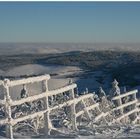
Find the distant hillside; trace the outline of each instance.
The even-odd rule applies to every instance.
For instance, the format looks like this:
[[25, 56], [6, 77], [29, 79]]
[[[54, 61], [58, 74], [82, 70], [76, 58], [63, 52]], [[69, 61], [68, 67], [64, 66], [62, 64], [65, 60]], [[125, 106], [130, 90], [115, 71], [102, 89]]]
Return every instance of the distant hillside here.
[[136, 52], [112, 51], [98, 51], [88, 52], [72, 51], [74, 52], [70, 52], [58, 54], [31, 54], [13, 55], [0, 55], [0, 69], [5, 69], [16, 66], [20, 65], [29, 64], [44, 64], [42, 65], [49, 64], [54, 64], [78, 66], [87, 68], [94, 69], [101, 67], [108, 68], [116, 67], [126, 65], [130, 65], [134, 63], [139, 63], [140, 61], [140, 52]]
[[112, 78], [116, 78], [120, 83], [121, 86], [126, 85], [135, 86], [139, 85], [140, 81], [140, 52], [136, 52], [112, 51], [95, 51], [93, 52], [80, 52], [76, 54], [64, 55], [47, 58], [39, 59], [38, 62], [44, 64], [56, 64], [65, 65], [78, 66], [92, 71], [99, 70], [106, 71], [104, 72], [110, 73], [111, 76], [112, 74]]
[[103, 71], [110, 74], [113, 78], [117, 78], [121, 85], [129, 85], [134, 86], [139, 85], [140, 81], [140, 52], [120, 51], [96, 51], [88, 52], [72, 51], [74, 52], [69, 52], [57, 54], [32, 54], [12, 55], [0, 55], [0, 70], [5, 70], [10, 69], [17, 66], [29, 64], [38, 64], [45, 65], [49, 64], [54, 65], [54, 64], [68, 66], [78, 66], [85, 70], [92, 71], [98, 70]]

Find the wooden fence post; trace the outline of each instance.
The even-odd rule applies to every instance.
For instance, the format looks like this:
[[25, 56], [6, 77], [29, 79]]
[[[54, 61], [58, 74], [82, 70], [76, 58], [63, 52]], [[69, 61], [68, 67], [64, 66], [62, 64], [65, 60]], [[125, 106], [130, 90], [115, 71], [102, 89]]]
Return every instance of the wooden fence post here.
[[83, 109], [88, 118], [90, 122], [92, 121], [91, 118], [89, 111], [86, 109], [86, 105], [84, 101], [85, 100], [81, 100], [82, 103], [84, 108]]
[[50, 117], [49, 105], [48, 94], [47, 94], [48, 89], [48, 85], [47, 80], [43, 80], [45, 81], [42, 81], [42, 91], [45, 92], [46, 92], [46, 95], [45, 106], [47, 110], [45, 114], [44, 115], [44, 119], [45, 123], [44, 121], [45, 125], [45, 129], [44, 127], [45, 131], [45, 135], [48, 136], [50, 135], [51, 126]]
[[7, 79], [4, 80], [4, 86], [3, 84], [5, 91], [4, 89], [5, 93], [4, 91], [5, 95], [5, 102], [6, 100], [5, 105], [5, 115], [8, 120], [8, 122], [6, 126], [6, 136], [7, 138], [11, 138], [12, 139], [13, 138], [13, 134], [12, 121], [11, 112], [11, 108], [10, 104], [11, 98], [9, 94], [9, 90], [8, 83], [11, 82]]
[[[134, 112], [133, 115], [135, 119], [132, 123], [133, 124], [135, 124], [137, 121], [137, 115], [138, 117], [137, 112]], [[131, 96], [133, 96], [133, 100], [137, 100], [136, 93], [136, 92]], [[134, 109], [138, 108], [137, 107], [137, 103], [134, 104]]]
[[[77, 130], [76, 131], [78, 130], [76, 122], [76, 114], [75, 105], [76, 105], [74, 101], [72, 105], [71, 103], [71, 117], [73, 130]], [[72, 99], [75, 99], [74, 90], [75, 89], [71, 89], [70, 91], [70, 95]]]

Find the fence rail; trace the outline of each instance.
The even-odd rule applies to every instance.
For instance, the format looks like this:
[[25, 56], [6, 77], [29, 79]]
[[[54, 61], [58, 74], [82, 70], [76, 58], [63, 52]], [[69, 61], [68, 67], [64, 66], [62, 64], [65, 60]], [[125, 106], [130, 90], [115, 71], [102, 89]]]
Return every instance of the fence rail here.
[[8, 86], [11, 87], [20, 85], [32, 83], [39, 82], [45, 80], [49, 80], [50, 79], [50, 75], [42, 75], [44, 76], [31, 77], [17, 80], [11, 81], [9, 82]]
[[118, 96], [112, 98], [112, 100], [116, 100], [120, 98], [126, 97], [127, 96], [132, 95], [138, 92], [138, 90], [132, 90], [134, 91], [130, 91], [122, 94]]
[[133, 104], [135, 104], [139, 101], [135, 100], [133, 101], [131, 101], [124, 104], [113, 109], [113, 111], [121, 109]]
[[75, 84], [71, 84], [73, 85], [69, 85], [58, 89], [49, 91], [47, 92], [48, 96], [52, 96], [55, 95], [68, 91], [77, 87], [77, 85]]
[[138, 111], [138, 109], [134, 109], [129, 112], [124, 114], [118, 118], [117, 117], [116, 121], [120, 121], [122, 119]]

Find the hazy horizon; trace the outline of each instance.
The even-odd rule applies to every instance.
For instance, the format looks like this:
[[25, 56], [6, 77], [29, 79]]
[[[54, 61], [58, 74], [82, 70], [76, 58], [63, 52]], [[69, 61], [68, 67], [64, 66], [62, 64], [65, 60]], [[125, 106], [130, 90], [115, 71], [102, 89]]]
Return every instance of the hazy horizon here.
[[117, 43], [0, 43], [0, 55], [5, 55], [28, 54], [47, 54], [62, 53], [76, 51], [85, 51], [83, 52], [95, 51], [102, 50], [102, 51], [106, 50], [119, 51], [140, 51], [140, 43], [127, 43], [123, 44]]

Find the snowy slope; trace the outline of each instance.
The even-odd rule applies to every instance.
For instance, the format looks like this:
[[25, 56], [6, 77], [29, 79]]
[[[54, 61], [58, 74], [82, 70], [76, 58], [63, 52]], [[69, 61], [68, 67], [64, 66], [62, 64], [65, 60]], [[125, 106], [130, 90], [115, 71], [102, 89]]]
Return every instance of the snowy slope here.
[[8, 76], [13, 76], [28, 75], [32, 75], [37, 74], [35, 75], [41, 74], [45, 74], [43, 73], [50, 74], [57, 74], [61, 75], [60, 74], [62, 75], [66, 73], [72, 73], [76, 71], [80, 71], [80, 68], [76, 67], [68, 66], [62, 66], [56, 65], [50, 66], [52, 65], [44, 66], [36, 64], [28, 64], [30, 65], [25, 65], [13, 68], [13, 69], [8, 70], [4, 73], [3, 74], [3, 75]]

